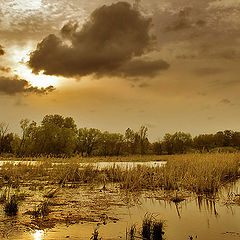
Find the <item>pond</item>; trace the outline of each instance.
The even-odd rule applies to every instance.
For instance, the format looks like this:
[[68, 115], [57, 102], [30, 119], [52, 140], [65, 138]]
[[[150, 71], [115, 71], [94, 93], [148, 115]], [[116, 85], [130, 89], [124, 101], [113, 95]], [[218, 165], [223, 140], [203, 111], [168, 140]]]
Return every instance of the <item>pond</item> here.
[[[6, 232], [2, 239], [19, 240], [50, 240], [71, 239], [73, 240], [90, 239], [94, 230], [97, 229], [102, 240], [126, 239], [126, 231], [135, 223], [137, 228], [141, 227], [142, 221], [146, 213], [152, 214], [157, 218], [164, 220], [165, 224], [164, 231], [165, 231], [164, 238], [167, 240], [188, 240], [192, 235], [192, 239], [209, 240], [231, 240], [240, 239], [240, 206], [231, 203], [229, 196], [233, 194], [240, 194], [240, 180], [234, 184], [229, 184], [223, 188], [216, 199], [196, 196], [191, 194], [187, 195], [184, 201], [176, 203], [160, 197], [161, 192], [143, 192], [136, 195], [132, 194], [124, 196], [117, 190], [115, 186], [110, 186], [104, 191], [100, 188], [90, 188], [86, 186], [81, 188], [65, 189], [57, 198], [58, 203], [64, 203], [55, 206], [55, 211], [61, 216], [62, 212], [68, 211], [69, 217], [78, 211], [82, 213], [91, 214], [97, 216], [99, 213], [102, 217], [89, 221], [80, 221], [80, 223], [74, 224], [60, 223], [50, 229], [43, 230], [39, 229], [23, 228], [27, 225], [23, 214], [13, 218], [4, 216], [3, 211], [0, 212], [0, 224], [1, 230]], [[30, 198], [25, 201], [21, 208], [22, 213], [36, 204], [36, 198], [37, 194], [34, 195], [35, 202]], [[63, 204], [71, 198], [71, 205], [64, 206]], [[104, 215], [107, 220], [103, 221]]]
[[[134, 167], [138, 165], [144, 166], [155, 167], [160, 167], [166, 164], [166, 161], [151, 161], [147, 162], [102, 162], [82, 163], [80, 162], [78, 163], [80, 167], [83, 167], [87, 165], [90, 165], [94, 167], [98, 167], [100, 169], [108, 167], [112, 167], [114, 166], [124, 168], [130, 168]], [[24, 165], [28, 164], [35, 165], [43, 163], [39, 161], [7, 161], [2, 160], [1, 162], [0, 160], [0, 168], [5, 164], [11, 163], [12, 164], [16, 165], [20, 164], [24, 164]], [[61, 165], [68, 164], [67, 162], [54, 162], [53, 165]]]

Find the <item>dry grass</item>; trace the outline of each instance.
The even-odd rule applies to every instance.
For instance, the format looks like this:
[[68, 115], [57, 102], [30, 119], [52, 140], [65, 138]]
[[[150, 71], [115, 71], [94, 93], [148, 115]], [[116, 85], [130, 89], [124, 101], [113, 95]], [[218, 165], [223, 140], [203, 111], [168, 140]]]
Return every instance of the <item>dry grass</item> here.
[[163, 167], [156, 167], [138, 166], [131, 168], [121, 168], [118, 166], [109, 167], [101, 169], [95, 168], [90, 164], [84, 167], [79, 166], [79, 161], [75, 159], [65, 159], [65, 163], [56, 165], [49, 161], [38, 162], [36, 165], [30, 164], [19, 164], [15, 166], [9, 163], [2, 166], [0, 172], [0, 176], [3, 180], [14, 183], [15, 181], [22, 182], [35, 179], [49, 181], [63, 185], [66, 183], [78, 183], [83, 184], [96, 183], [100, 183], [104, 185], [107, 183], [118, 183], [122, 189], [130, 190], [155, 189], [179, 190], [184, 189], [199, 193], [216, 193], [221, 186], [230, 181], [236, 180], [239, 175], [239, 166], [240, 154], [186, 154], [188, 155], [164, 156], [165, 160], [168, 158], [167, 164]]

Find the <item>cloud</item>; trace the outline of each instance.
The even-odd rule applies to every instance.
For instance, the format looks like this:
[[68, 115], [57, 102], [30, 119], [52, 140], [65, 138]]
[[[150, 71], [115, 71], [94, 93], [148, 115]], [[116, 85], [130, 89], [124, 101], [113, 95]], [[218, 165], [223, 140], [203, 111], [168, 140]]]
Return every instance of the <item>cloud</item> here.
[[210, 121], [215, 119], [217, 117], [213, 116], [209, 116], [207, 119]]
[[148, 61], [141, 58], [145, 53], [149, 53], [153, 39], [149, 33], [151, 26], [151, 19], [144, 17], [128, 3], [124, 2], [120, 2], [107, 6], [105, 5], [97, 9], [91, 14], [90, 18], [79, 31], [78, 24], [69, 22], [61, 30], [61, 37], [51, 34], [38, 44], [37, 49], [31, 53], [29, 63], [28, 63], [33, 72], [36, 74], [43, 70], [44, 74], [68, 77], [80, 76], [80, 77], [92, 74], [97, 76], [114, 75], [127, 77], [146, 76], [153, 76], [159, 71], [167, 69], [170, 66], [162, 60], [156, 60]]
[[190, 21], [189, 18], [191, 10], [190, 8], [186, 8], [180, 11], [180, 12], [176, 14], [176, 20], [174, 20], [172, 24], [166, 27], [166, 31], [178, 31], [183, 29], [190, 28], [192, 26]]
[[8, 73], [11, 71], [11, 68], [7, 67], [4, 67], [0, 65], [0, 71]]
[[172, 18], [169, 25], [167, 26], [166, 26], [165, 30], [168, 32], [172, 31], [176, 31], [185, 30], [193, 28], [200, 28], [205, 26], [206, 25], [206, 21], [202, 19], [199, 19], [199, 17], [194, 16], [196, 13], [194, 9], [190, 7], [185, 7], [185, 8], [176, 13], [177, 14], [172, 15]]
[[138, 85], [140, 86], [138, 87], [142, 88], [146, 88], [150, 86], [148, 83], [144, 82]]
[[31, 86], [28, 81], [22, 79], [14, 78], [0, 77], [0, 94], [11, 95], [22, 94], [26, 93], [41, 94], [46, 94], [55, 90], [56, 89], [52, 86], [50, 86], [46, 88], [40, 88]]
[[111, 73], [114, 75], [120, 75], [124, 77], [132, 77], [137, 76], [148, 77], [153, 77], [161, 70], [167, 70], [170, 66], [168, 63], [162, 60], [149, 61], [139, 60], [134, 60], [127, 62], [113, 72]]
[[153, 17], [154, 29], [155, 29], [159, 45], [166, 52], [165, 55], [187, 59], [198, 59], [234, 60], [240, 60], [239, 41], [239, 34], [238, 30], [240, 26], [240, 5], [234, 7], [226, 1], [226, 7], [220, 7], [211, 3], [216, 2], [221, 2], [223, 1], [209, 0], [193, 1], [185, 0], [181, 1], [177, 0], [169, 0], [169, 5], [155, 12]]
[[207, 76], [220, 74], [226, 72], [226, 69], [222, 68], [206, 67], [208, 68], [199, 68], [194, 71], [196, 75], [203, 76]]
[[4, 51], [2, 46], [0, 44], [0, 56], [5, 54], [5, 51]]
[[230, 100], [225, 98], [226, 99], [222, 99], [219, 103], [221, 104], [234, 106], [232, 105], [234, 105]]

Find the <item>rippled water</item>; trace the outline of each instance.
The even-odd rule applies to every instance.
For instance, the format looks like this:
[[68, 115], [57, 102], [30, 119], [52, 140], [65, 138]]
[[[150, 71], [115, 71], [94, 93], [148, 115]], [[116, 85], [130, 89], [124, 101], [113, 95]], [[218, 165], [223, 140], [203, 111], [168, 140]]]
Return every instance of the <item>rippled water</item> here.
[[[195, 196], [190, 196], [184, 201], [177, 204], [169, 201], [157, 200], [159, 193], [145, 192], [137, 199], [140, 204], [120, 206], [112, 206], [110, 210], [120, 220], [115, 223], [112, 222], [105, 225], [101, 224], [97, 226], [97, 223], [90, 223], [76, 224], [68, 226], [61, 224], [52, 229], [44, 230], [23, 231], [22, 229], [15, 229], [16, 218], [11, 218], [4, 216], [2, 206], [0, 206], [0, 222], [2, 226], [7, 225], [9, 232], [4, 239], [17, 240], [50, 240], [71, 239], [77, 240], [90, 239], [95, 228], [97, 227], [101, 238], [104, 240], [126, 239], [126, 229], [130, 227], [134, 224], [139, 228], [146, 213], [152, 214], [158, 218], [165, 221], [165, 234], [164, 236], [166, 240], [187, 240], [191, 236], [199, 240], [240, 240], [240, 206], [230, 204], [226, 204], [228, 198], [231, 193], [240, 194], [240, 180], [234, 184], [229, 184], [221, 190], [217, 199], [208, 199]], [[165, 162], [144, 162], [140, 163], [118, 162], [116, 163], [102, 162], [100, 163], [93, 163], [93, 165], [100, 168], [112, 165], [126, 167], [132, 167], [138, 164], [154, 166], [161, 166]], [[80, 198], [84, 195], [86, 190], [83, 189], [65, 190], [65, 199], [77, 196]], [[111, 194], [110, 190], [109, 193], [101, 192], [102, 195]], [[27, 205], [23, 207], [27, 210]], [[92, 195], [96, 194], [92, 191]], [[63, 205], [63, 211], [65, 210]]]
[[[137, 204], [131, 207], [121, 206], [123, 207], [115, 206], [112, 210], [118, 217], [120, 220], [116, 223], [109, 223], [105, 225], [102, 224], [98, 226], [99, 233], [103, 240], [125, 239], [126, 228], [129, 228], [133, 223], [140, 227], [145, 214], [150, 213], [159, 218], [165, 221], [165, 234], [164, 236], [166, 240], [185, 240], [189, 239], [189, 236], [197, 236], [197, 239], [204, 240], [231, 240], [240, 239], [240, 206], [234, 205], [226, 205], [226, 200], [229, 193], [240, 193], [240, 180], [236, 184], [230, 184], [224, 188], [220, 194], [221, 198], [215, 202], [212, 198], [207, 200], [199, 197], [193, 196], [178, 204], [171, 202], [161, 200], [157, 200], [153, 197], [149, 198], [149, 193], [147, 192], [140, 197], [141, 204]], [[69, 226], [60, 225], [50, 230], [38, 230], [27, 232], [15, 232], [12, 236], [8, 236], [8, 239], [13, 240], [48, 240], [73, 239], [77, 240], [84, 239], [90, 239], [94, 230], [97, 226], [97, 223], [86, 223], [82, 224], [77, 224]]]

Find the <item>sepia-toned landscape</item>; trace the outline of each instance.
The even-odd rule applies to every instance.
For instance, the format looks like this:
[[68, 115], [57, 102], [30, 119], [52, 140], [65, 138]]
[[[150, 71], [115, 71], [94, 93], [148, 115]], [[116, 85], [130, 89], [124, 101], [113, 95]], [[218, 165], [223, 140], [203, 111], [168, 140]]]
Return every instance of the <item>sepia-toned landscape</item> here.
[[240, 103], [239, 58], [240, 1], [222, 0], [129, 0], [123, 1], [101, 0], [0, 0], [0, 197], [0, 239], [21, 240], [121, 240], [235, 240], [240, 239]]

